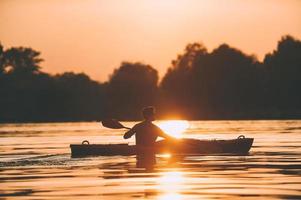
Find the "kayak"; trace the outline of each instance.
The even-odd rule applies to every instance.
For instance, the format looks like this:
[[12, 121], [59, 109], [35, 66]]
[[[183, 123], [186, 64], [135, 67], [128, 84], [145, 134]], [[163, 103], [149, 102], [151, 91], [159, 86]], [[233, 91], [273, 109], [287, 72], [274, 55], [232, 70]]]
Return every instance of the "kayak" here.
[[113, 156], [118, 155], [127, 156], [131, 155], [144, 154], [149, 152], [153, 152], [156, 154], [188, 155], [197, 154], [207, 155], [214, 154], [225, 154], [246, 155], [249, 151], [253, 144], [254, 138], [247, 138], [242, 135], [236, 139], [222, 140], [213, 139], [215, 140], [208, 140], [186, 139], [180, 139], [173, 141], [161, 140], [157, 142], [153, 147], [142, 147], [134, 145], [123, 144], [91, 144], [86, 140], [82, 142], [82, 144], [70, 144], [71, 152], [71, 157], [101, 156]]

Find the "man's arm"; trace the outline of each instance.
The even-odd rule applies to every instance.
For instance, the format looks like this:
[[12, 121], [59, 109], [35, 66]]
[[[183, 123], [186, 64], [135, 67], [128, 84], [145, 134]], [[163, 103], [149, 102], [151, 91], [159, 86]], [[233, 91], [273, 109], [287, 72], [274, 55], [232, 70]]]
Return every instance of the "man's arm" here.
[[135, 134], [136, 130], [135, 129], [136, 126], [135, 126], [132, 128], [124, 134], [123, 138], [126, 139], [127, 139], [131, 137]]

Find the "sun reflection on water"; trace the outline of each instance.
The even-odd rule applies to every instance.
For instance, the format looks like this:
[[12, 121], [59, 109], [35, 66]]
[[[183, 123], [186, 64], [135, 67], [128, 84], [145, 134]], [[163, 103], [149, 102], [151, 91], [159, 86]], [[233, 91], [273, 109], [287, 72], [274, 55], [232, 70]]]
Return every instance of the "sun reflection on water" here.
[[178, 200], [182, 199], [180, 192], [184, 185], [184, 180], [183, 173], [179, 171], [167, 171], [169, 172], [164, 172], [160, 178], [158, 180], [158, 185], [160, 190], [163, 194], [158, 198], [161, 200], [169, 200], [173, 199], [174, 200]]
[[[1, 197], [11, 199], [59, 199], [65, 197], [76, 199], [120, 199], [124, 200], [141, 199], [181, 200], [186, 199], [263, 199], [267, 200], [284, 199], [301, 199], [301, 182], [300, 175], [301, 155], [301, 121], [267, 120], [269, 121], [189, 121], [189, 130], [184, 132], [185, 136], [195, 138], [219, 138], [228, 139], [237, 137], [242, 132], [246, 132], [248, 137], [254, 137], [256, 141], [249, 155], [244, 156], [222, 155], [196, 155], [184, 157], [169, 155], [157, 155], [157, 162], [152, 170], [137, 168], [137, 162], [135, 156], [106, 156], [78, 158], [70, 158], [69, 143], [78, 143], [87, 138], [94, 143], [124, 142], [122, 137], [109, 129], [101, 128], [97, 129], [94, 123], [17, 124], [0, 125], [0, 157]], [[135, 122], [130, 122], [126, 125], [131, 126]]]
[[189, 122], [185, 120], [169, 120], [167, 121], [162, 121], [158, 123], [158, 125], [163, 131], [172, 136], [177, 138], [181, 138], [182, 137], [182, 133], [189, 128]]
[[161, 200], [180, 200], [182, 199], [182, 195], [178, 193], [166, 193], [168, 194], [164, 194], [157, 199]]

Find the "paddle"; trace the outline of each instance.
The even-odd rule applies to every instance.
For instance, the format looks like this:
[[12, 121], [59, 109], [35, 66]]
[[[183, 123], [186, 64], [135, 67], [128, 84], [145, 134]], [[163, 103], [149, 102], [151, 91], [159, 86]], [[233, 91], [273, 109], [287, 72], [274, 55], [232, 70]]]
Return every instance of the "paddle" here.
[[131, 129], [131, 128], [123, 126], [118, 120], [114, 119], [104, 119], [106, 120], [102, 120], [102, 122], [101, 122], [104, 127], [115, 129], [123, 129], [123, 128], [127, 129]]

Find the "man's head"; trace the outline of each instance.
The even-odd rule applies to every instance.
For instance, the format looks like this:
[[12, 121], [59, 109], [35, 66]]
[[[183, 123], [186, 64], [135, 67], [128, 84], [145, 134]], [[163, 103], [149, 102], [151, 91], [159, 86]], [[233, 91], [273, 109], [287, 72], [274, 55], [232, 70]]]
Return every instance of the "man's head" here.
[[154, 121], [155, 119], [155, 108], [151, 106], [147, 107], [146, 107], [142, 109], [142, 114], [145, 120]]

